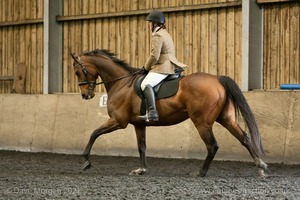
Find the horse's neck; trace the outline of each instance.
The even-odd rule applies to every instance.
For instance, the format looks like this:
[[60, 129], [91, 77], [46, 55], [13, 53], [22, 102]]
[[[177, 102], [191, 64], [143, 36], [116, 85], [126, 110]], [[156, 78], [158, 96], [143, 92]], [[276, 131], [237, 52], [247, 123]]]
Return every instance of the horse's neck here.
[[131, 72], [129, 72], [116, 64], [117, 63], [111, 62], [113, 63], [107, 62], [103, 65], [102, 63], [102, 65], [100, 64], [96, 65], [100, 74], [99, 74], [101, 78], [104, 83], [106, 90], [108, 91], [113, 87], [119, 85], [124, 85], [119, 83], [121, 83], [125, 80], [121, 79], [130, 73]]

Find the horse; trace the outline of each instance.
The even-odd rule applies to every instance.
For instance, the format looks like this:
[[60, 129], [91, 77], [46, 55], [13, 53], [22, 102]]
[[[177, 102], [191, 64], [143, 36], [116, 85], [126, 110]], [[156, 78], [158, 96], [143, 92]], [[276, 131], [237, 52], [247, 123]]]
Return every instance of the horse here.
[[[115, 54], [108, 50], [102, 49], [95, 49], [91, 51], [84, 51], [78, 55], [71, 53], [73, 60], [73, 67], [83, 99], [88, 100], [95, 96], [95, 87], [100, 84], [104, 84], [108, 96], [107, 103], [108, 120], [98, 128], [93, 131], [83, 153], [84, 162], [83, 166], [83, 170], [87, 170], [91, 167], [90, 154], [93, 144], [99, 136], [112, 132], [118, 129], [125, 129], [128, 124], [132, 124], [135, 130], [140, 161], [140, 166], [136, 169], [130, 172], [130, 174], [141, 175], [147, 172], [146, 151], [146, 127], [151, 126], [168, 126], [177, 124], [189, 118], [193, 123], [206, 146], [207, 154], [203, 164], [199, 171], [197, 171], [197, 176], [206, 177], [210, 165], [214, 158], [219, 147], [213, 133], [212, 127], [215, 121], [224, 127], [247, 149], [254, 161], [257, 167], [259, 176], [265, 176], [265, 172], [267, 165], [260, 157], [264, 152], [264, 150], [255, 117], [238, 85], [230, 77], [198, 72], [181, 77], [176, 94], [167, 98], [156, 100], [156, 104], [159, 115], [159, 121], [146, 121], [140, 119], [140, 105], [142, 101], [140, 97], [135, 92], [133, 84], [138, 78], [144, 75], [143, 70], [131, 66], [123, 60], [119, 59]], [[250, 133], [250, 137], [240, 126], [236, 120], [240, 115], [244, 121]], [[101, 82], [97, 82], [98, 77], [101, 77]]]

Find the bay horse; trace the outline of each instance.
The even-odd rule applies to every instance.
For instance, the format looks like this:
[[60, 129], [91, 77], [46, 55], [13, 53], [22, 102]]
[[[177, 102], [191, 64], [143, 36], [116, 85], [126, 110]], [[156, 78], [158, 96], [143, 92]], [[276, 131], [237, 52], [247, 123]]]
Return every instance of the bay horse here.
[[[229, 76], [219, 76], [206, 73], [195, 73], [185, 76], [180, 80], [177, 93], [173, 96], [156, 101], [157, 109], [159, 113], [159, 121], [153, 121], [147, 122], [139, 118], [141, 99], [134, 91], [133, 83], [137, 77], [142, 76], [140, 69], [132, 67], [124, 61], [117, 58], [115, 54], [107, 50], [96, 49], [91, 51], [84, 51], [78, 56], [72, 53], [74, 71], [79, 83], [82, 98], [88, 100], [95, 96], [94, 90], [97, 84], [104, 84], [108, 96], [107, 105], [108, 114], [110, 118], [98, 128], [93, 131], [83, 153], [84, 161], [83, 170], [91, 168], [91, 163], [89, 158], [92, 147], [96, 139], [100, 136], [117, 130], [126, 128], [128, 124], [132, 124], [135, 129], [140, 159], [140, 167], [129, 174], [143, 175], [147, 170], [146, 155], [146, 126], [165, 126], [174, 125], [190, 118], [207, 148], [207, 154], [203, 166], [196, 175], [206, 176], [209, 167], [219, 147], [213, 133], [212, 128], [215, 121], [219, 123], [229, 131], [248, 150], [256, 165], [260, 176], [264, 176], [264, 172], [267, 168], [267, 164], [260, 159], [260, 155], [264, 153], [259, 131], [253, 114], [242, 92], [234, 81]], [[236, 118], [240, 113], [250, 133], [250, 137], [248, 137], [246, 132], [238, 125]], [[103, 82], [96, 82], [99, 76]]]

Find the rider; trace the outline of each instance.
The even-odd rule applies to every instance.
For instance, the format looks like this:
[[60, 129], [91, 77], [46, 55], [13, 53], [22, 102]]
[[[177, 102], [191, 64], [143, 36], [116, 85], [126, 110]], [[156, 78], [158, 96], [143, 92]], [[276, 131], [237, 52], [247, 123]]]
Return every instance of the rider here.
[[[152, 33], [151, 48], [151, 52], [150, 56], [144, 65], [144, 69], [149, 72], [144, 79], [141, 84], [141, 88], [146, 99], [149, 112], [148, 113], [148, 120], [157, 121], [159, 120], [159, 116], [156, 107], [155, 95], [153, 89], [153, 87], [160, 83], [164, 79], [170, 74], [174, 74], [175, 66], [182, 67], [187, 67], [187, 65], [181, 63], [176, 59], [175, 54], [175, 47], [172, 38], [166, 29], [165, 24], [165, 18], [163, 12], [156, 10], [152, 10], [149, 14], [146, 19], [149, 23], [149, 27]], [[143, 119], [147, 119], [146, 115], [140, 117]]]

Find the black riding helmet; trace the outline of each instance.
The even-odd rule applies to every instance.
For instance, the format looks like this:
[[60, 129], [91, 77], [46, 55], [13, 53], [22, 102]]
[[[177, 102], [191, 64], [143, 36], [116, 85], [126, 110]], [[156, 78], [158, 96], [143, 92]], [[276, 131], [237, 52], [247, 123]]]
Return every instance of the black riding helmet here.
[[165, 19], [164, 14], [160, 11], [156, 10], [152, 10], [154, 11], [151, 11], [148, 15], [146, 19], [146, 21], [152, 21], [154, 23], [163, 24], [165, 23]]

